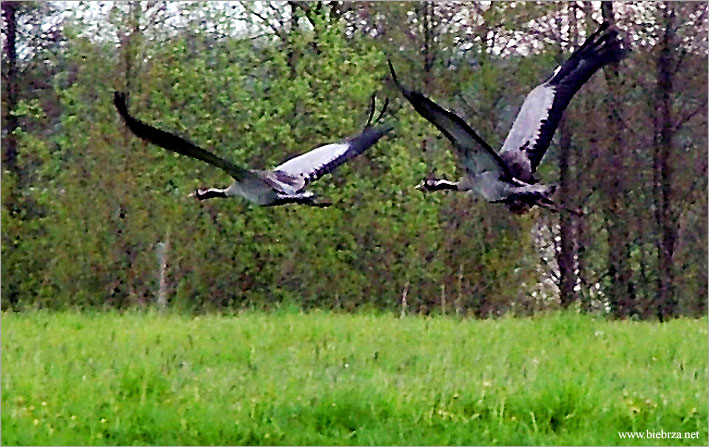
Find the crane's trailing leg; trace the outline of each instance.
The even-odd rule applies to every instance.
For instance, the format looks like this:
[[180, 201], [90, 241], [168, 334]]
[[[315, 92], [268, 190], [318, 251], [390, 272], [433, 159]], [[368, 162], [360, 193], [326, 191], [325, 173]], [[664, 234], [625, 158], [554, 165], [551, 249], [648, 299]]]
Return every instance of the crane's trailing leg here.
[[583, 211], [579, 208], [575, 209], [564, 207], [553, 201], [547, 197], [539, 199], [536, 203], [536, 205], [549, 210], [553, 212], [569, 212], [579, 217], [584, 215]]

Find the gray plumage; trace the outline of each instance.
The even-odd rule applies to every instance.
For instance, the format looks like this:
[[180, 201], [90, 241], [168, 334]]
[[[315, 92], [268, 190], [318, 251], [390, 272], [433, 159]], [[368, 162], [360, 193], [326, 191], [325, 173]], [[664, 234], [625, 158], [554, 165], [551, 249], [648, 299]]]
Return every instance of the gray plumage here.
[[541, 84], [532, 90], [527, 96], [500, 151], [500, 156], [508, 165], [516, 177], [528, 182], [536, 181], [533, 175], [550, 143], [564, 111], [577, 91], [585, 84], [596, 71], [606, 64], [619, 61], [625, 54], [616, 30], [609, 28], [609, 22], [604, 22], [580, 47]]
[[190, 195], [202, 200], [213, 198], [223, 198], [239, 196], [257, 205], [270, 206], [294, 203], [315, 206], [329, 206], [328, 202], [321, 200], [313, 193], [304, 189], [309, 184], [365, 151], [392, 130], [391, 126], [377, 125], [385, 113], [388, 101], [385, 104], [377, 119], [372, 123], [374, 96], [372, 100], [372, 109], [364, 129], [360, 134], [337, 143], [328, 144], [294, 157], [271, 170], [254, 170], [244, 168], [215, 155], [176, 135], [156, 128], [141, 121], [129, 114], [125, 100], [125, 94], [121, 92], [114, 92], [114, 105], [128, 127], [137, 137], [166, 149], [204, 162], [221, 169], [233, 178], [234, 182], [228, 188], [217, 188], [199, 189]]
[[563, 112], [573, 96], [598, 69], [609, 62], [619, 61], [625, 54], [616, 30], [609, 28], [609, 23], [603, 23], [552, 75], [528, 94], [499, 153], [496, 152], [457, 115], [439, 106], [421, 93], [407, 89], [398, 82], [393, 66], [389, 63], [394, 82], [419, 114], [436, 126], [453, 144], [465, 173], [464, 177], [458, 182], [436, 179], [426, 179], [417, 187], [424, 191], [447, 190], [476, 191], [488, 201], [505, 203], [513, 212], [524, 213], [536, 205], [555, 210], [560, 209], [550, 198], [556, 187], [537, 184], [534, 174], [551, 141]]

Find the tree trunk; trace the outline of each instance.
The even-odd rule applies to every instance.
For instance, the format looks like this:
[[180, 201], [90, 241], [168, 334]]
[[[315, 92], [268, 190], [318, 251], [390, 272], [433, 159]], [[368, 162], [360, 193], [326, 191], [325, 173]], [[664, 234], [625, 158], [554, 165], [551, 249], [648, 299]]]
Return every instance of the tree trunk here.
[[14, 134], [19, 126], [17, 117], [14, 114], [18, 100], [18, 85], [16, 41], [17, 37], [17, 26], [16, 13], [19, 3], [11, 2], [2, 2], [2, 12], [6, 27], [5, 32], [6, 37], [5, 42], [5, 52], [7, 67], [7, 76], [5, 82], [7, 99], [5, 111], [5, 121], [7, 136], [4, 140], [2, 146], [2, 159], [3, 167], [11, 172], [16, 171], [17, 146], [16, 139]]
[[435, 60], [434, 38], [435, 34], [434, 14], [435, 14], [433, 2], [423, 2], [421, 12], [424, 37], [424, 46], [423, 50], [424, 62], [424, 71], [425, 75], [424, 82], [427, 91], [430, 91], [430, 84], [432, 81], [432, 70]]
[[673, 316], [676, 312], [677, 302], [674, 293], [674, 279], [673, 258], [676, 239], [676, 230], [675, 213], [672, 207], [672, 195], [673, 171], [669, 160], [673, 142], [672, 115], [673, 71], [675, 64], [676, 33], [674, 4], [664, 1], [662, 9], [663, 26], [660, 37], [659, 47], [660, 51], [657, 60], [657, 100], [658, 114], [655, 121], [655, 140], [654, 163], [655, 217], [660, 236], [658, 255], [659, 274], [658, 279], [659, 291], [657, 313], [661, 320]]
[[[609, 149], [608, 165], [606, 171], [609, 175], [609, 180], [607, 184], [607, 204], [605, 208], [605, 223], [608, 235], [608, 273], [611, 283], [608, 289], [613, 315], [622, 318], [629, 316], [634, 310], [635, 293], [629, 261], [630, 245], [625, 201], [627, 196], [623, 179], [627, 172], [624, 154], [624, 143], [622, 123], [620, 119], [623, 115], [621, 98], [622, 92], [618, 63], [610, 63], [603, 68], [608, 86], [608, 93], [606, 97], [607, 123]], [[602, 4], [602, 13], [604, 20], [614, 24], [612, 2], [605, 0]]]
[[[129, 222], [132, 216], [131, 201], [124, 190], [114, 195], [116, 211], [114, 215], [117, 236], [115, 246], [118, 266], [113, 273], [114, 277], [113, 283], [125, 282], [129, 286], [125, 288], [117, 287], [122, 292], [116, 297], [120, 302], [133, 304], [142, 300], [142, 298], [135, 298], [140, 295], [133, 286], [141, 273], [135, 268], [135, 257], [137, 252], [135, 242], [131, 235]], [[127, 97], [129, 107], [135, 106], [135, 101], [131, 104], [131, 97], [136, 90], [139, 77], [139, 61], [141, 30], [140, 26], [142, 11], [141, 2], [131, 1], [128, 5], [128, 11], [124, 22], [118, 32], [121, 45], [120, 49], [123, 65], [124, 86]], [[128, 150], [121, 158], [122, 172], [135, 172], [132, 168], [135, 163], [135, 151]], [[123, 130], [124, 147], [130, 148], [138, 143], [131, 133]]]
[[170, 244], [169, 235], [167, 235], [164, 242], [159, 242], [157, 245], [158, 271], [158, 282], [159, 284], [157, 296], [157, 305], [159, 310], [164, 311], [167, 307], [168, 300], [167, 295], [168, 289], [167, 276], [167, 272], [169, 264], [168, 260], [169, 258], [169, 248]]
[[[19, 3], [11, 2], [2, 2], [2, 11], [5, 27], [3, 31], [5, 35], [5, 42], [3, 62], [7, 64], [6, 76], [3, 80], [6, 91], [6, 101], [5, 105], [4, 125], [7, 133], [2, 139], [2, 167], [4, 171], [13, 174], [18, 174], [16, 161], [18, 152], [15, 133], [19, 126], [18, 120], [14, 113], [17, 107], [18, 99], [17, 44], [17, 10]], [[3, 285], [3, 295], [10, 304], [13, 308], [19, 301], [20, 295], [15, 281], [6, 281], [8, 286]], [[15, 194], [8, 194], [2, 205], [13, 216], [13, 209], [18, 208], [19, 196]], [[8, 265], [3, 264], [3, 280], [4, 282], [9, 271]], [[6, 236], [3, 232], [3, 254], [7, 253]]]
[[141, 32], [140, 28], [141, 10], [141, 3], [133, 1], [129, 5], [129, 16], [127, 26], [128, 31], [124, 37], [123, 47], [123, 51], [125, 75], [125, 90], [129, 96], [135, 88], [134, 82], [137, 78], [136, 68], [135, 66], [139, 51], [137, 39], [139, 38]]
[[297, 75], [296, 65], [297, 59], [297, 54], [294, 42], [298, 28], [298, 2], [293, 1], [289, 1], [288, 4], [290, 8], [290, 25], [288, 29], [286, 41], [287, 51], [287, 64], [289, 68], [290, 79], [295, 79]]
[[[434, 22], [435, 6], [430, 2], [423, 2], [416, 5], [415, 9], [418, 19], [422, 25], [423, 41], [423, 66], [424, 76], [423, 81], [425, 86], [424, 91], [431, 92], [433, 88], [433, 68], [435, 60], [435, 49], [434, 45], [435, 27]], [[428, 153], [429, 137], [423, 136], [421, 143], [421, 150], [430, 173], [432, 173], [429, 161], [432, 156]]]
[[[561, 306], [565, 308], [577, 300], [575, 289], [577, 279], [575, 271], [576, 245], [574, 230], [575, 224], [573, 214], [563, 211], [559, 216], [560, 246], [557, 255], [557, 262], [559, 269], [559, 285]], [[560, 136], [559, 153], [559, 202], [562, 207], [572, 208], [572, 201], [577, 194], [575, 183], [571, 177], [572, 159], [572, 133], [570, 128], [567, 124], [566, 119], [562, 118], [559, 127]], [[569, 47], [575, 46], [577, 31], [577, 23], [575, 15], [575, 5], [569, 2]], [[563, 62], [563, 46], [560, 45], [559, 60]]]
[[[583, 310], [589, 312], [593, 311], [596, 303], [593, 302], [591, 291], [598, 279], [598, 275], [591, 259], [593, 248], [596, 244], [594, 236], [593, 224], [585, 217], [575, 219], [576, 226], [577, 252], [577, 259], [578, 279], [583, 288], [581, 296], [581, 305]], [[577, 155], [577, 172], [576, 185], [579, 191], [584, 191], [584, 202], [579, 203], [582, 208], [590, 198], [587, 194], [597, 188], [597, 180], [588, 175], [582, 175], [583, 167], [592, 164], [597, 155], [591, 151], [586, 151]], [[583, 12], [585, 36], [590, 35], [597, 27], [593, 18], [595, 9], [591, 2], [580, 2]], [[582, 95], [579, 99], [583, 102], [589, 98]], [[594, 132], [592, 137], [594, 145], [596, 132]]]

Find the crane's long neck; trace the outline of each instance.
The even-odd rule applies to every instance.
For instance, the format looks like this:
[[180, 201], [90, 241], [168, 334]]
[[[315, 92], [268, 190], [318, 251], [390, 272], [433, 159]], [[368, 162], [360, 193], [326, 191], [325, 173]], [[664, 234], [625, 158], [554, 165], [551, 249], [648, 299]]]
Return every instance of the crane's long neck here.
[[425, 179], [416, 187], [424, 192], [442, 191], [445, 190], [451, 190], [458, 191], [462, 190], [459, 182], [455, 182], [444, 179]]
[[227, 192], [228, 188], [200, 188], [193, 193], [194, 197], [195, 197], [199, 200], [204, 200], [214, 198], [226, 198], [229, 196]]
[[459, 182], [455, 182], [444, 179], [440, 179], [437, 181], [437, 185], [436, 187], [440, 190], [460, 190], [460, 186]]

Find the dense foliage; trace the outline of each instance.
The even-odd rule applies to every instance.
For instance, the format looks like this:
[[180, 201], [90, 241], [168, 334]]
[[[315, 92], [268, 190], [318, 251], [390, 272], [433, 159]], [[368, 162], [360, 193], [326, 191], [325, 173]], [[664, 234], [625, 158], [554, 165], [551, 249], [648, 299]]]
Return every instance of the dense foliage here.
[[[521, 217], [461, 194], [423, 196], [412, 187], [433, 169], [452, 178], [457, 169], [449, 143], [399, 98], [387, 79], [386, 58], [393, 58], [402, 78], [465, 117], [494, 147], [500, 145], [527, 91], [543, 79], [608, 12], [587, 4], [492, 3], [355, 3], [118, 3], [61, 5], [5, 2], [3, 8], [2, 308], [125, 307], [152, 303], [158, 293], [160, 269], [155, 247], [166, 244], [165, 285], [171, 306], [183, 309], [272, 307], [290, 301], [304, 307], [398, 309], [405, 296], [409, 312], [454, 312], [482, 316], [571, 305], [624, 317], [706, 313], [707, 276], [706, 129], [706, 4], [642, 3], [618, 6], [610, 14], [627, 37], [633, 54], [612, 73], [600, 72], [576, 95], [557, 137], [540, 170], [546, 183], [561, 183], [565, 204], [584, 207], [584, 217], [562, 217], [538, 210]], [[370, 94], [397, 98], [396, 131], [360, 157], [313, 187], [337, 203], [333, 208], [255, 208], [240, 200], [196, 202], [186, 197], [196, 187], [226, 184], [229, 180], [218, 170], [140, 142], [124, 128], [110, 102], [113, 90], [128, 90], [131, 108], [140, 118], [181, 134], [221, 155], [254, 167], [269, 166], [316, 146], [356, 133], [365, 122]]]

